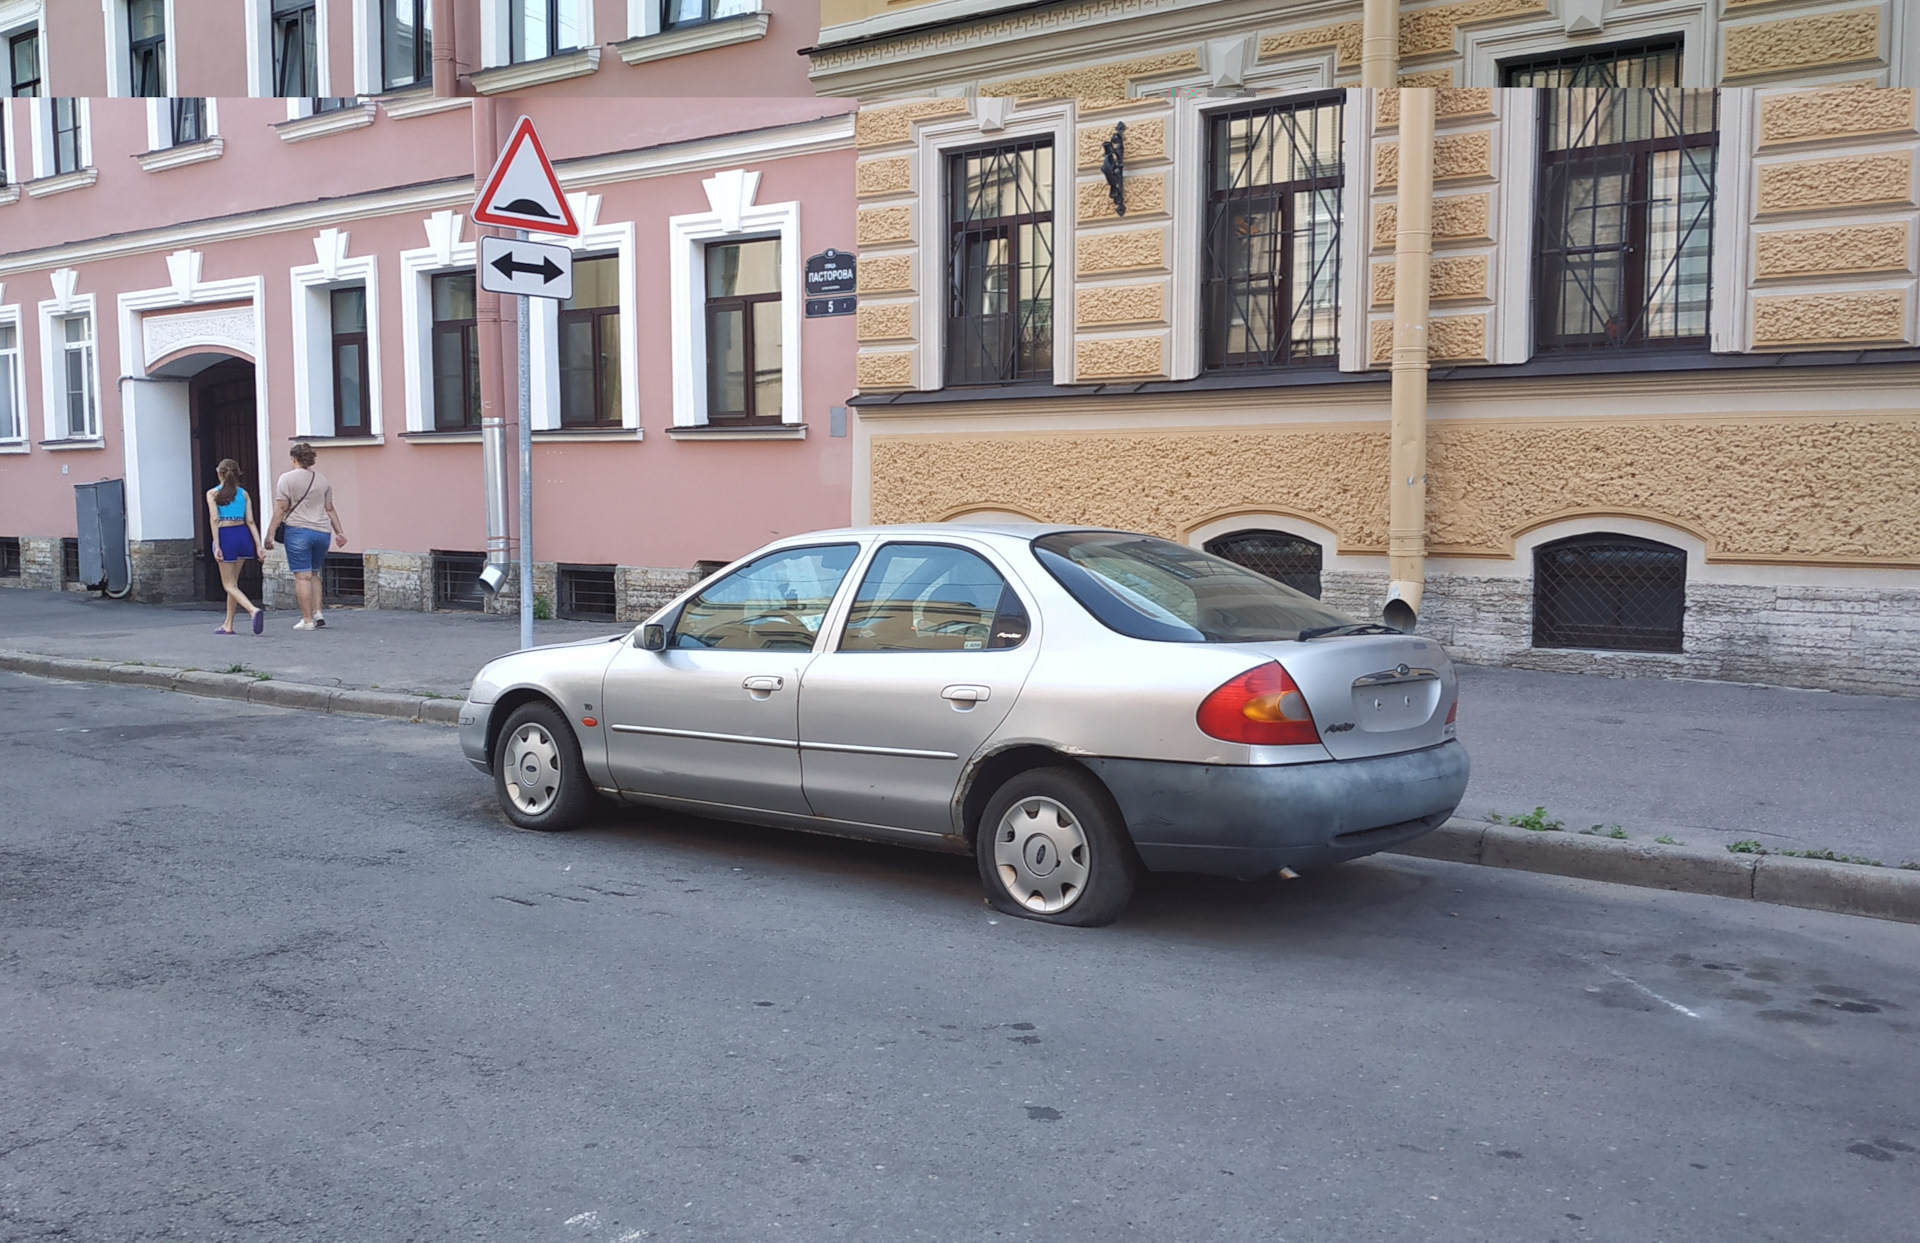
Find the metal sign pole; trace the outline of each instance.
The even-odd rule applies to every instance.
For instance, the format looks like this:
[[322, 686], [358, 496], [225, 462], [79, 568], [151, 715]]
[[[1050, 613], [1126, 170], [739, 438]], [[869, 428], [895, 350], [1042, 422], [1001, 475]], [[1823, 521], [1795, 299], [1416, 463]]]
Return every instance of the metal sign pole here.
[[[520, 645], [523, 650], [533, 646], [534, 594], [532, 544], [533, 535], [530, 403], [530, 297], [522, 294], [518, 298], [519, 401], [520, 541]], [[518, 230], [520, 241], [528, 240], [528, 230]]]

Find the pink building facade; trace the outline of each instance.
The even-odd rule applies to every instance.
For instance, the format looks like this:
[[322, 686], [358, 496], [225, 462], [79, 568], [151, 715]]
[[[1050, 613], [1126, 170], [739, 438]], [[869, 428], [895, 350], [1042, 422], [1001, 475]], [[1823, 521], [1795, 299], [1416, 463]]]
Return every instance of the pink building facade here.
[[[479, 424], [483, 401], [516, 419], [516, 301], [475, 292], [474, 179], [522, 111], [535, 120], [580, 224], [572, 301], [532, 300], [529, 321], [536, 586], [563, 613], [637, 617], [700, 573], [779, 535], [849, 521], [852, 462], [843, 407], [854, 390], [852, 317], [805, 317], [803, 267], [808, 254], [853, 250], [853, 115], [838, 100], [617, 100], [465, 100], [433, 112], [392, 114], [379, 103], [289, 120], [283, 100], [209, 99], [204, 138], [172, 144], [166, 100], [108, 99], [13, 99], [0, 104], [0, 135], [29, 161], [0, 194], [0, 548], [14, 585], [60, 587], [75, 526], [74, 483], [125, 479], [134, 597], [157, 602], [207, 598], [216, 590], [201, 496], [220, 457], [239, 460], [253, 494], [269, 493], [295, 440], [315, 445], [351, 541], [327, 566], [335, 598], [390, 608], [479, 607], [471, 582], [488, 537]], [[61, 172], [47, 161], [69, 124], [78, 127], [76, 166]], [[280, 552], [265, 566], [269, 601], [291, 602]], [[741, 354], [737, 339], [748, 318], [756, 333]]]
[[803, 50], [819, 35], [818, 0], [0, 0], [0, 47], [9, 53], [0, 71], [0, 93], [75, 96], [276, 96], [305, 99], [431, 92], [435, 47], [448, 57], [449, 89], [453, 94], [521, 94], [544, 87], [591, 96], [812, 95]]

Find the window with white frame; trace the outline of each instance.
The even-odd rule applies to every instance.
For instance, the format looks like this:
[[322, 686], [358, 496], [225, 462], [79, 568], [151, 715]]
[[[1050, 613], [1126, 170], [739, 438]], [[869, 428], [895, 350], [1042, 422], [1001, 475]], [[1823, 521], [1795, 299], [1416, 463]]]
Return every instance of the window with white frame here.
[[432, 74], [431, 0], [372, 0], [376, 19], [376, 49], [379, 67], [377, 78], [378, 89], [394, 90], [430, 81]]
[[4, 100], [0, 98], [0, 192], [16, 180], [15, 171], [17, 165], [12, 148], [13, 142], [11, 120], [11, 108]]
[[346, 257], [348, 234], [338, 230], [325, 230], [315, 240], [316, 256], [321, 262], [291, 269], [296, 435], [324, 437], [364, 437], [381, 435], [378, 281], [378, 262], [374, 256]]
[[948, 156], [948, 195], [947, 382], [954, 386], [1052, 378], [1054, 311], [1053, 147], [1051, 138], [1037, 138]]
[[676, 29], [758, 12], [758, 0], [657, 0], [661, 7], [661, 26], [663, 30]]
[[24, 403], [24, 377], [22, 373], [20, 350], [20, 330], [17, 313], [9, 315], [0, 311], [0, 442], [14, 442], [26, 439], [26, 425]]
[[433, 395], [433, 430], [444, 432], [470, 431], [479, 428], [481, 403], [480, 382], [480, 361], [474, 272], [470, 270], [435, 274], [430, 281], [432, 391]]
[[669, 219], [675, 426], [729, 428], [748, 432], [758, 425], [802, 425], [800, 340], [803, 304], [798, 203], [754, 204], [760, 174], [735, 168], [702, 182], [714, 211]]
[[48, 143], [42, 175], [51, 177], [76, 172], [86, 166], [86, 148], [84, 128], [84, 100], [70, 97], [56, 97], [48, 101], [46, 112], [48, 124]]
[[321, 89], [318, 68], [318, 29], [316, 0], [272, 0], [271, 16], [272, 94], [283, 97], [316, 97]]
[[562, 427], [620, 426], [622, 419], [622, 373], [619, 259], [617, 255], [575, 259], [573, 296], [561, 302], [557, 311], [557, 349], [559, 373], [559, 420]]
[[509, 60], [518, 63], [545, 58], [579, 48], [581, 41], [579, 0], [507, 0], [508, 12]]
[[332, 404], [335, 436], [367, 435], [370, 429], [369, 405], [370, 371], [366, 287], [351, 286], [329, 290], [328, 297], [330, 328], [329, 358], [332, 374]]
[[170, 145], [176, 146], [203, 141], [210, 136], [208, 100], [196, 97], [176, 97], [167, 101], [166, 108], [167, 129], [164, 136]]
[[7, 94], [12, 97], [38, 97], [41, 92], [42, 75], [41, 58], [41, 40], [38, 25], [24, 29], [9, 31], [5, 36], [6, 69], [8, 74]]
[[58, 439], [97, 439], [99, 434], [93, 319], [90, 311], [56, 317], [54, 321], [59, 358], [58, 373], [61, 385], [57, 398], [61, 419], [56, 428]]
[[128, 94], [136, 97], [161, 98], [168, 96], [166, 31], [167, 23], [166, 0], [126, 0], [124, 11], [127, 25], [128, 71]]

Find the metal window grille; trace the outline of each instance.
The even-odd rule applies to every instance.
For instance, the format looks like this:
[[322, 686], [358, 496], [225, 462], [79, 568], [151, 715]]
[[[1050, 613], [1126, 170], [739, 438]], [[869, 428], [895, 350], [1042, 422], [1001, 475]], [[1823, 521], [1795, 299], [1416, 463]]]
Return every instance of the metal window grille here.
[[1340, 213], [1344, 176], [1342, 141], [1343, 96], [1335, 95], [1217, 113], [1211, 117], [1203, 296], [1208, 369], [1269, 368], [1337, 360]]
[[488, 563], [484, 553], [434, 550], [432, 554], [432, 568], [435, 609], [481, 611], [484, 603], [478, 576]]
[[314, 96], [319, 88], [317, 73], [317, 26], [315, 0], [273, 0], [273, 92], [276, 96], [297, 98]]
[[948, 163], [949, 279], [945, 377], [948, 384], [967, 385], [1050, 379], [1053, 371], [1053, 146], [1048, 138], [953, 155]]
[[22, 547], [19, 537], [0, 537], [0, 578], [17, 578], [22, 576]]
[[1543, 648], [1569, 647], [1637, 651], [1683, 651], [1686, 557], [1684, 550], [1652, 541], [1616, 534], [1594, 534], [1574, 537], [1543, 546], [1535, 552], [1533, 646]]
[[344, 605], [362, 605], [365, 599], [365, 566], [363, 554], [328, 553], [322, 565], [321, 580], [324, 603]]
[[558, 616], [562, 618], [589, 620], [613, 620], [616, 614], [615, 566], [607, 565], [560, 565], [558, 569]]
[[1503, 62], [1500, 67], [1504, 86], [1550, 89], [1591, 88], [1646, 88], [1677, 87], [1681, 84], [1682, 40], [1672, 39], [1581, 49], [1541, 58]]
[[1276, 530], [1246, 530], [1215, 538], [1204, 545], [1205, 551], [1255, 571], [1314, 598], [1321, 597], [1322, 546], [1317, 543]]
[[1707, 343], [1717, 143], [1718, 94], [1711, 90], [1575, 88], [1545, 92], [1540, 124], [1541, 159], [1535, 268], [1536, 344], [1540, 350], [1702, 348]]
[[53, 146], [53, 171], [55, 175], [75, 172], [82, 167], [83, 146], [81, 120], [81, 99], [69, 97], [57, 97], [52, 100], [51, 123]]
[[169, 103], [172, 144], [177, 145], [201, 141], [207, 137], [206, 122], [206, 102], [204, 98], [190, 97], [174, 97]]
[[80, 579], [79, 547], [77, 538], [69, 537], [61, 539], [62, 567], [62, 584], [78, 583]]
[[8, 40], [8, 53], [10, 65], [10, 94], [15, 97], [38, 97], [41, 79], [39, 60], [39, 32], [36, 28], [13, 36]]
[[127, 6], [129, 61], [129, 92], [133, 97], [162, 98], [169, 95], [165, 74], [165, 21], [164, 0], [128, 0]]

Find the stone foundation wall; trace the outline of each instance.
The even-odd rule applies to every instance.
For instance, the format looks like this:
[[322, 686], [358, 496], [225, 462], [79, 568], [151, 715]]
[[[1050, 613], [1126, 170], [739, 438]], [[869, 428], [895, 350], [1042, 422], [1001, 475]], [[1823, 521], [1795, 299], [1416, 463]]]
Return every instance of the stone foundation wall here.
[[432, 607], [432, 559], [430, 554], [375, 550], [364, 553], [365, 591], [364, 606], [371, 609], [387, 609], [409, 611], [430, 611]]
[[175, 603], [195, 598], [194, 571], [195, 541], [191, 539], [168, 540], [129, 541], [129, 554], [131, 589], [129, 598], [142, 603]]
[[615, 586], [619, 621], [641, 621], [704, 577], [698, 570], [688, 570], [620, 566], [615, 569]]
[[7, 585], [30, 589], [59, 590], [63, 587], [62, 544], [58, 537], [20, 537], [22, 572], [20, 578], [4, 580]]

